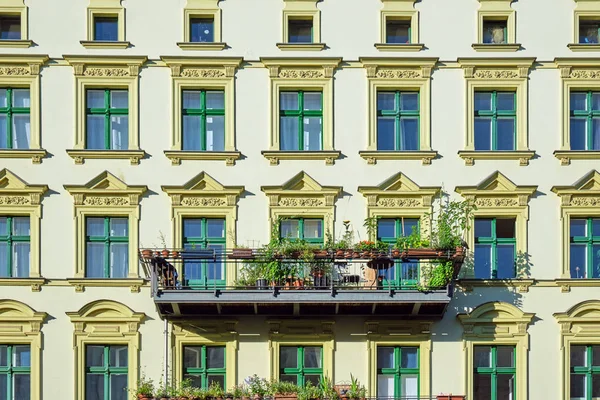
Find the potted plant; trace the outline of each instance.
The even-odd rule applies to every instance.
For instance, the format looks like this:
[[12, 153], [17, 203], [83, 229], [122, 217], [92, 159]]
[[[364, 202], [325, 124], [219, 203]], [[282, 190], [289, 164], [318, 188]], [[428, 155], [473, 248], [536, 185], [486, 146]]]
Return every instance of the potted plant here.
[[258, 399], [262, 399], [268, 392], [268, 382], [264, 378], [260, 378], [255, 374], [250, 376], [245, 379], [245, 384], [247, 385], [251, 398]]
[[276, 400], [297, 400], [298, 386], [290, 382], [278, 381], [272, 381], [269, 386], [269, 394]]
[[236, 246], [238, 247], [233, 248], [232, 253], [229, 257], [229, 258], [234, 259], [250, 259], [254, 258], [252, 249], [240, 246]]
[[223, 398], [225, 394], [224, 390], [218, 382], [211, 382], [207, 391], [206, 392], [207, 397], [216, 400], [223, 400]]
[[143, 374], [137, 384], [137, 388], [135, 390], [135, 394], [139, 400], [149, 400], [154, 398], [154, 385], [153, 380], [149, 379], [148, 380]]
[[152, 258], [153, 251], [150, 249], [143, 249], [141, 252], [142, 256], [144, 259], [148, 259]]
[[456, 395], [448, 394], [449, 395], [443, 394], [439, 394], [441, 395], [437, 395], [436, 398], [438, 400], [465, 400], [465, 396], [460, 395]]
[[364, 386], [360, 385], [358, 379], [354, 378], [352, 374], [351, 375], [351, 383], [348, 388], [347, 395], [350, 400], [360, 400], [365, 398], [366, 396], [366, 390]]
[[319, 398], [322, 399], [333, 400], [337, 400], [339, 397], [337, 392], [330, 378], [325, 375], [319, 384], [320, 394]]

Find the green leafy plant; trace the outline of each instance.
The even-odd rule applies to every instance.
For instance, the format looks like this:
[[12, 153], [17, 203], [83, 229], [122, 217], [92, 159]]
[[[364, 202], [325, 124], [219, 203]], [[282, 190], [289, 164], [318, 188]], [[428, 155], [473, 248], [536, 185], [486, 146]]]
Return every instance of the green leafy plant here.
[[140, 395], [149, 397], [153, 397], [154, 395], [154, 391], [155, 389], [153, 380], [146, 378], [143, 374], [142, 377], [138, 380], [137, 384], [137, 388], [135, 390], [135, 395]]
[[269, 383], [266, 379], [258, 377], [255, 373], [254, 375], [250, 376], [245, 379], [245, 383], [247, 386], [249, 391], [252, 396], [257, 396], [261, 398], [265, 396], [269, 391]]
[[291, 382], [281, 381], [273, 381], [269, 383], [269, 389], [268, 391], [271, 396], [278, 395], [290, 395], [297, 394], [300, 388], [295, 384]]
[[338, 394], [335, 389], [333, 383], [329, 377], [325, 376], [320, 381], [319, 383], [320, 399], [335, 400], [339, 398]]
[[396, 248], [401, 250], [423, 248], [428, 248], [430, 245], [430, 241], [427, 239], [422, 237], [420, 231], [414, 225], [410, 235], [398, 237], [396, 241]]
[[426, 215], [432, 222], [431, 235], [430, 239], [432, 247], [442, 250], [449, 250], [461, 246], [463, 242], [463, 234], [470, 228], [470, 223], [474, 217], [473, 212], [477, 209], [473, 201], [468, 200], [460, 201], [451, 201], [446, 193], [440, 192], [439, 203], [437, 210]]
[[297, 395], [298, 400], [312, 400], [319, 399], [321, 393], [320, 388], [315, 386], [314, 386], [310, 381], [305, 384], [305, 386], [299, 388]]
[[376, 239], [377, 234], [378, 224], [379, 217], [371, 217], [364, 219], [363, 227], [364, 226], [366, 228], [368, 239], [372, 240]]
[[357, 243], [353, 246], [353, 250], [360, 251], [358, 252], [367, 251], [384, 251], [384, 252], [388, 250], [388, 244], [384, 243], [385, 242], [379, 241], [374, 242], [372, 241], [364, 240]]
[[424, 268], [422, 269], [424, 277], [422, 278], [425, 283], [417, 285], [417, 289], [421, 291], [428, 291], [434, 289], [439, 289], [448, 285], [453, 278], [454, 272], [453, 262], [449, 261], [444, 263], [431, 264], [429, 268]]
[[364, 386], [360, 385], [360, 383], [357, 378], [355, 378], [351, 373], [351, 382], [349, 386], [349, 388], [346, 394], [349, 398], [353, 400], [362, 399], [366, 397], [366, 389]]
[[248, 387], [246, 385], [242, 384], [243, 385], [235, 385], [232, 389], [231, 393], [234, 399], [238, 400], [243, 398], [247, 398], [250, 397], [250, 391]]

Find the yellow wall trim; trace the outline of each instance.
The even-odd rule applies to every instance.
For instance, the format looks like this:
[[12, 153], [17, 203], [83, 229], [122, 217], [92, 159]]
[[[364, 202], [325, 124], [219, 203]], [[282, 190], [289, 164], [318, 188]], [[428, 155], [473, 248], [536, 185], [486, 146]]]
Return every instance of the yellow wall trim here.
[[[223, 50], [228, 46], [222, 40], [221, 14], [222, 12], [218, 4], [220, 0], [187, 0], [186, 4], [183, 11], [183, 41], [176, 44], [183, 50]], [[214, 22], [213, 31], [213, 37], [214, 41], [209, 43], [195, 43], [191, 42], [191, 18], [212, 18]]]
[[506, 43], [516, 45], [511, 47], [505, 47], [503, 51], [516, 51], [520, 48], [520, 44], [516, 44], [516, 14], [515, 10], [511, 8], [511, 3], [515, 0], [478, 0], [481, 4], [477, 14], [477, 39], [476, 44], [482, 44], [480, 48], [474, 44], [473, 48], [477, 51], [481, 51], [483, 46], [489, 46], [488, 44], [483, 45], [483, 22], [487, 19], [505, 19], [507, 24], [506, 31]]
[[284, 8], [282, 14], [282, 44], [288, 43], [289, 34], [288, 30], [289, 26], [289, 20], [294, 18], [307, 19], [311, 19], [313, 24], [312, 31], [312, 43], [322, 45], [322, 47], [317, 47], [307, 50], [322, 50], [324, 46], [321, 39], [321, 30], [320, 11], [316, 4], [322, 0], [284, 0]]
[[[419, 28], [419, 12], [414, 8], [415, 0], [381, 0], [383, 4], [380, 14], [380, 36], [379, 43], [374, 44], [376, 48], [381, 51], [419, 51], [423, 49], [424, 45], [420, 43]], [[387, 34], [386, 29], [386, 23], [388, 19], [397, 19], [410, 21], [410, 29], [411, 35], [409, 44], [387, 44], [386, 41]]]
[[[125, 48], [129, 46], [129, 42], [125, 42], [125, 9], [120, 2], [123, 0], [90, 0], [87, 10], [87, 40], [79, 42], [86, 48], [114, 48], [115, 44], [126, 44]], [[116, 16], [118, 19], [118, 40], [115, 42], [96, 42], [96, 45], [89, 43], [94, 41], [94, 18], [97, 16]], [[106, 43], [106, 47], [102, 45]]]

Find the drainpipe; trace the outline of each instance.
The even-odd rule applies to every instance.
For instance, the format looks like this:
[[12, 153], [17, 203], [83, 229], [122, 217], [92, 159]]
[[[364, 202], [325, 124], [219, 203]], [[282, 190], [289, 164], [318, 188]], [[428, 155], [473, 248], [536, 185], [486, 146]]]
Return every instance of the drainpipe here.
[[165, 317], [164, 324], [164, 377], [163, 377], [165, 386], [166, 384], [167, 386], [169, 382], [168, 377], [169, 348], [169, 336], [168, 321]]

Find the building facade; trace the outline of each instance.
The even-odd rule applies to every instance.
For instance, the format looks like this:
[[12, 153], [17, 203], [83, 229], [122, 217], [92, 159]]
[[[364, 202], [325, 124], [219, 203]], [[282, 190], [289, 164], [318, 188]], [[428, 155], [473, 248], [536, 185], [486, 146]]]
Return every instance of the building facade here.
[[[356, 376], [372, 397], [425, 397], [451, 393], [474, 399], [587, 399], [600, 397], [600, 173], [600, 134], [598, 130], [600, 87], [599, 29], [600, 3], [593, 0], [181, 0], [1, 1], [0, 6], [0, 281], [0, 399], [122, 399], [142, 376], [178, 382], [191, 375], [200, 386], [212, 379], [230, 388], [252, 375], [305, 382], [328, 377], [341, 384]], [[213, 249], [218, 253], [242, 246], [257, 248], [269, 242], [271, 226], [276, 223], [284, 234], [318, 244], [353, 230], [356, 241], [368, 239], [364, 218], [378, 218], [377, 239], [394, 242], [431, 212], [442, 189], [454, 199], [473, 201], [478, 207], [465, 240], [470, 248], [453, 290], [417, 291], [418, 275], [410, 277], [396, 264], [393, 290], [364, 290], [364, 262], [349, 261], [358, 278], [355, 291], [313, 290], [236, 290], [243, 261], [175, 263], [180, 287], [159, 291], [138, 249]]]

